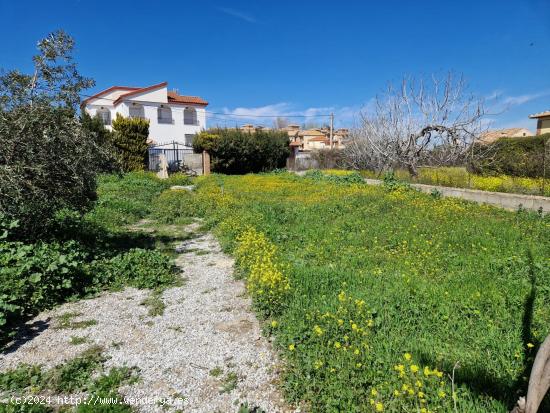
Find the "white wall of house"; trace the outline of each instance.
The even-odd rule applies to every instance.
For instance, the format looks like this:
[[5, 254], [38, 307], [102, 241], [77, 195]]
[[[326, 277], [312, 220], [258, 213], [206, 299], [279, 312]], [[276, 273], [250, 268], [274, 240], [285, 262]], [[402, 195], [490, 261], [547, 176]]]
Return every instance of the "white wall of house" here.
[[[92, 117], [98, 115], [99, 111], [109, 112], [111, 123], [118, 113], [126, 117], [130, 116], [130, 112], [135, 115], [139, 113], [150, 122], [149, 127], [149, 139], [158, 144], [170, 143], [174, 141], [183, 144], [190, 144], [193, 136], [206, 128], [206, 111], [203, 105], [172, 103], [168, 104], [167, 93], [168, 88], [164, 87], [140, 94], [130, 96], [116, 105], [114, 101], [120, 96], [129, 92], [128, 90], [117, 90], [87, 102], [84, 108]], [[191, 111], [195, 110], [196, 116], [190, 116], [184, 117], [185, 111]], [[159, 110], [162, 106], [162, 118], [159, 119]], [[110, 124], [106, 124], [107, 129], [113, 130]], [[167, 116], [171, 111], [171, 119]], [[192, 118], [197, 120], [192, 122]]]

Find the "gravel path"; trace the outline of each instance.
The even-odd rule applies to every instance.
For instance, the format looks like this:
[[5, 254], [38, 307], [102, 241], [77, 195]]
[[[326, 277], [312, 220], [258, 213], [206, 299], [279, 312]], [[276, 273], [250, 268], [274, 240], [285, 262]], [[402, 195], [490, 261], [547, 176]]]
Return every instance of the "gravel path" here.
[[[16, 367], [20, 363], [41, 364], [49, 368], [72, 358], [93, 345], [101, 345], [109, 357], [107, 366], [135, 366], [139, 368], [141, 380], [137, 383], [120, 388], [123, 395], [140, 399], [142, 403], [153, 398], [172, 399], [174, 406], [168, 409], [154, 402], [135, 407], [140, 412], [157, 412], [181, 410], [187, 412], [237, 412], [242, 401], [262, 408], [267, 412], [290, 412], [277, 388], [277, 374], [279, 363], [267, 339], [261, 336], [259, 324], [251, 310], [243, 282], [233, 279], [233, 260], [221, 252], [219, 244], [211, 234], [203, 234], [178, 246], [179, 256], [175, 259], [184, 279], [182, 286], [165, 290], [162, 297], [166, 306], [163, 315], [151, 317], [142, 302], [150, 295], [149, 291], [129, 288], [120, 292], [103, 294], [99, 297], [66, 304], [41, 314], [29, 323], [35, 329], [34, 338], [13, 347], [0, 357], [0, 370]], [[79, 314], [70, 320], [74, 322], [92, 320], [97, 324], [77, 329], [59, 328], [59, 316], [69, 313]], [[70, 344], [71, 336], [84, 337], [88, 340], [80, 345]], [[196, 229], [196, 224], [186, 228], [191, 231]]]

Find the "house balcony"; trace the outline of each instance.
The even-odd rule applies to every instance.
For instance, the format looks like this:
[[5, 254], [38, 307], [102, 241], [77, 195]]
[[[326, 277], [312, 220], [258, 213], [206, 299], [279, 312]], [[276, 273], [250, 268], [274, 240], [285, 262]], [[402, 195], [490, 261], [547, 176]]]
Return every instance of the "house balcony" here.
[[158, 124], [174, 124], [174, 119], [170, 118], [158, 118]]

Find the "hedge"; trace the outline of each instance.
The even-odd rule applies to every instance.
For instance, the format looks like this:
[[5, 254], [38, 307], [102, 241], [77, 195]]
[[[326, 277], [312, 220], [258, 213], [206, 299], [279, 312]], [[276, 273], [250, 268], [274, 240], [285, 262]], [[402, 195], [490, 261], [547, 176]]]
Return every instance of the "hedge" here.
[[543, 177], [546, 168], [546, 177], [550, 176], [550, 134], [536, 136], [512, 138], [501, 138], [486, 146], [479, 145], [476, 149], [480, 153], [486, 153], [486, 155], [473, 162], [471, 166], [473, 172], [477, 173], [493, 175], [498, 174], [536, 178]]
[[253, 132], [246, 132], [236, 129], [212, 129], [197, 135], [193, 144], [195, 152], [201, 153], [204, 149], [210, 153], [212, 160], [212, 171], [229, 174], [241, 174], [263, 172], [284, 167], [290, 153], [289, 146], [289, 139], [287, 133], [283, 131], [267, 131], [257, 130]]

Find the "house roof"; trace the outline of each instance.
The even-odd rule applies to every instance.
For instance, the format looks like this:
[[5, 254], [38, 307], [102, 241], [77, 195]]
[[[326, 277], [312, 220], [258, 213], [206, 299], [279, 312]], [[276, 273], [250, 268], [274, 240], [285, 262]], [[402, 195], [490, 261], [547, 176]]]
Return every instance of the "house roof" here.
[[[115, 106], [126, 99], [139, 94], [167, 86], [167, 82], [163, 82], [146, 87], [113, 86], [85, 99], [82, 103], [83, 106], [91, 100], [101, 98], [105, 95], [117, 90], [125, 91], [126, 93], [121, 94], [118, 98], [113, 101], [113, 105]], [[208, 105], [208, 102], [199, 97], [193, 96], [184, 96], [180, 95], [175, 92], [169, 91], [167, 94], [168, 103], [181, 104], [185, 104]]]
[[506, 129], [494, 130], [483, 133], [480, 137], [480, 141], [486, 143], [490, 143], [502, 137], [512, 137], [531, 136], [532, 132], [525, 128], [510, 128]]
[[324, 142], [328, 144], [330, 143], [329, 139], [327, 138], [323, 135], [324, 136], [317, 136], [309, 140], [309, 142]]
[[294, 147], [295, 146], [300, 146], [304, 145], [300, 142], [294, 141], [292, 143], [291, 141], [289, 145]]
[[550, 110], [546, 111], [538, 113], [531, 115], [529, 115], [529, 118], [533, 119], [545, 117], [550, 117]]
[[195, 96], [184, 96], [180, 95], [175, 92], [169, 90], [168, 95], [168, 103], [184, 104], [188, 104], [205, 105], [203, 106], [209, 105], [207, 101], [199, 97]]
[[320, 136], [324, 137], [325, 135], [324, 133], [318, 130], [314, 129], [311, 129], [307, 130], [299, 131], [299, 136]]
[[117, 90], [130, 91], [141, 89], [142, 88], [137, 87], [117, 86], [113, 86], [109, 88], [95, 94], [82, 101], [82, 105], [84, 105], [90, 101], [90, 100], [100, 98], [105, 95], [112, 92]]
[[167, 82], [163, 82], [158, 84], [157, 84], [143, 88], [139, 88], [131, 91], [118, 97], [113, 103], [115, 106], [121, 102], [129, 97], [163, 87], [167, 87]]

